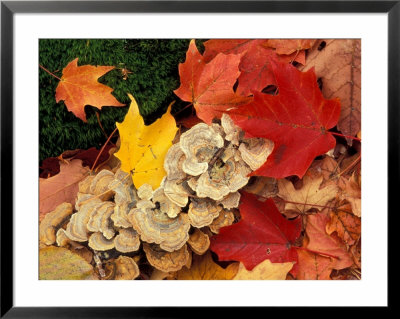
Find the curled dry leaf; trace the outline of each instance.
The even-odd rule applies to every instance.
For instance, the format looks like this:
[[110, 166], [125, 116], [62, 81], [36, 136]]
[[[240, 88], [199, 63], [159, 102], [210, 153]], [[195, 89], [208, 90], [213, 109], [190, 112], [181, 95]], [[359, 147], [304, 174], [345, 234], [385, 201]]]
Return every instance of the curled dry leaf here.
[[[340, 99], [341, 103], [341, 111], [338, 125], [338, 129], [345, 135], [354, 136], [360, 131], [361, 125], [361, 39], [330, 39], [328, 40], [319, 40], [307, 56], [307, 62], [305, 66], [300, 68], [303, 72], [314, 68], [317, 77], [322, 79], [322, 92], [325, 97], [329, 99], [336, 97]], [[321, 42], [325, 42], [325, 46], [320, 50], [319, 49]], [[352, 145], [352, 139], [347, 139], [349, 145]]]
[[321, 210], [330, 201], [335, 198], [339, 189], [336, 185], [332, 184], [328, 185], [321, 189], [320, 186], [323, 180], [322, 176], [313, 179], [307, 176], [303, 177], [303, 184], [302, 189], [296, 190], [291, 182], [285, 179], [278, 180], [279, 191], [278, 196], [286, 201], [285, 208], [286, 211], [292, 211], [300, 214], [304, 214], [311, 209]]
[[55, 209], [60, 203], [67, 202], [74, 205], [79, 183], [82, 180], [89, 174], [89, 168], [82, 166], [82, 160], [73, 160], [60, 163], [60, 173], [52, 177], [45, 179], [39, 178], [39, 217], [41, 221], [47, 213]]
[[321, 255], [326, 257], [335, 256], [331, 258], [332, 262], [331, 268], [335, 269], [343, 269], [349, 267], [353, 264], [352, 258], [345, 245], [336, 233], [328, 234], [326, 231], [327, 225], [331, 219], [327, 213], [327, 208], [322, 212], [307, 216], [306, 233], [309, 239], [309, 242], [306, 246], [307, 249], [317, 252]]
[[239, 266], [238, 272], [233, 279], [236, 280], [285, 280], [287, 275], [292, 268], [295, 262], [277, 263], [272, 263], [267, 259], [255, 267], [250, 271], [247, 270], [241, 262]]
[[339, 237], [343, 240], [346, 245], [353, 245], [357, 241], [358, 241], [361, 235], [361, 219], [347, 211], [342, 210], [338, 210], [337, 212], [330, 211], [330, 221], [327, 223], [326, 230], [328, 234], [333, 234], [331, 233], [336, 232]]
[[200, 256], [198, 255], [193, 255], [193, 260], [190, 269], [186, 268], [182, 268], [181, 270], [176, 273], [176, 279], [181, 280], [229, 280], [233, 278], [236, 274], [238, 270], [238, 263], [232, 263], [225, 269], [220, 266], [213, 261], [211, 255], [210, 250], [205, 254]]

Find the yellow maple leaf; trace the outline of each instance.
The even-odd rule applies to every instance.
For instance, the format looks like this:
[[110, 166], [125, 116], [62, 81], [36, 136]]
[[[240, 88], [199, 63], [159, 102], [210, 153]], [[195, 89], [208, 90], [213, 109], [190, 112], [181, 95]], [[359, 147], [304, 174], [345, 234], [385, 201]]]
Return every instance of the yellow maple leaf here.
[[225, 269], [220, 266], [213, 261], [209, 251], [205, 254], [200, 256], [193, 254], [193, 260], [190, 269], [184, 267], [176, 273], [176, 278], [179, 280], [230, 280], [236, 275], [238, 267], [238, 263], [233, 263], [229, 265]]
[[145, 125], [143, 119], [140, 114], [138, 106], [133, 96], [128, 94], [131, 101], [130, 107], [122, 123], [116, 123], [120, 135], [121, 143], [120, 149], [115, 155], [121, 162], [121, 170], [131, 173], [134, 185], [138, 188], [145, 183], [150, 184], [155, 189], [159, 187], [162, 179], [166, 174], [163, 165], [165, 156], [168, 150], [172, 145], [172, 141], [177, 131], [176, 123], [174, 118], [170, 113], [172, 102], [169, 106], [167, 111], [162, 117], [152, 124], [148, 126]]
[[255, 267], [250, 271], [246, 270], [246, 269], [242, 263], [240, 263], [237, 275], [232, 279], [237, 280], [285, 280], [288, 272], [293, 268], [294, 262], [278, 263], [271, 263], [269, 259], [266, 259]]

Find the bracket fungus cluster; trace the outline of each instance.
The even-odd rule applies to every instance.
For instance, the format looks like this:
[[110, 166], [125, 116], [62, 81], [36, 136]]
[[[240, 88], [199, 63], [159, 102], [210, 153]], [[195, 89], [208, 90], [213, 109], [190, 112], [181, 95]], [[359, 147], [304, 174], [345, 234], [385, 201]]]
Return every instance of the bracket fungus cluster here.
[[177, 143], [172, 145], [165, 156], [164, 167], [166, 174], [159, 187], [154, 190], [150, 184], [143, 184], [137, 189], [133, 183], [131, 173], [122, 171], [117, 165], [112, 171], [104, 169], [95, 175], [88, 176], [80, 182], [74, 208], [71, 204], [64, 203], [46, 216], [40, 226], [40, 242], [42, 246], [55, 245], [66, 247], [72, 244], [85, 245], [94, 252], [92, 264], [97, 267], [100, 279], [136, 279], [140, 273], [140, 265], [155, 267], [154, 271], [169, 273], [178, 271], [183, 267], [190, 268], [193, 253], [199, 255], [206, 254], [210, 245], [210, 236], [219, 232], [220, 228], [234, 223], [240, 200], [239, 190], [248, 184], [250, 173], [260, 167], [267, 159], [273, 148], [273, 142], [258, 138], [245, 139], [241, 131], [225, 113], [221, 119], [221, 124], [214, 123], [210, 125], [201, 123], [182, 133]]

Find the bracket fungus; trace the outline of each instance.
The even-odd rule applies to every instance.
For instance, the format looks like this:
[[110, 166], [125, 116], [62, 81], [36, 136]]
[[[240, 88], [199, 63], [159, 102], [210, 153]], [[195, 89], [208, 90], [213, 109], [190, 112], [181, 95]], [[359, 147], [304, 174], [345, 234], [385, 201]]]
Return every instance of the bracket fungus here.
[[105, 170], [102, 170], [95, 176], [91, 182], [89, 189], [89, 193], [93, 194], [94, 195], [98, 195], [100, 199], [105, 200], [109, 200], [114, 194], [113, 190], [109, 190], [109, 183], [113, 181], [114, 177], [114, 173], [110, 171], [103, 169]]
[[55, 243], [56, 239], [56, 232], [66, 221], [71, 215], [73, 211], [72, 204], [64, 202], [56, 207], [52, 212], [46, 214], [39, 227], [39, 240], [46, 245], [51, 245]]
[[164, 162], [164, 168], [167, 174], [167, 179], [170, 181], [179, 181], [185, 178], [186, 176], [185, 172], [182, 170], [182, 166], [185, 159], [186, 158], [180, 146], [179, 142], [170, 147], [165, 157]]
[[214, 219], [218, 216], [220, 211], [222, 208], [215, 203], [214, 201], [206, 199], [201, 199], [199, 200], [192, 200], [189, 206], [188, 215], [191, 225], [195, 227], [200, 228], [211, 224]]
[[135, 207], [135, 203], [133, 202], [124, 202], [123, 204], [119, 205], [115, 205], [114, 209], [114, 213], [110, 217], [116, 227], [127, 228], [132, 227], [132, 226], [128, 218], [128, 215], [129, 211]]
[[151, 185], [146, 183], [144, 184], [138, 188], [137, 193], [138, 197], [143, 200], [149, 200], [152, 198], [153, 194], [153, 189]]
[[155, 190], [153, 195], [152, 202], [158, 205], [160, 212], [167, 214], [169, 218], [175, 218], [181, 212], [181, 208], [177, 205], [171, 201], [169, 199], [164, 192], [164, 191], [163, 187], [160, 187], [156, 190]]
[[213, 233], [218, 234], [221, 227], [222, 228], [223, 227], [232, 225], [235, 219], [234, 213], [228, 210], [224, 209], [222, 210], [221, 210], [218, 217], [214, 219], [212, 223], [208, 226]]
[[195, 189], [197, 196], [202, 198], [207, 197], [217, 200], [222, 200], [227, 195], [232, 192], [234, 192], [246, 185], [249, 179], [248, 174], [252, 171], [241, 161], [237, 162], [233, 158], [229, 158], [226, 163], [217, 163], [212, 166], [210, 170], [202, 174], [197, 181], [196, 190]]
[[268, 157], [272, 152], [274, 147], [274, 143], [270, 140], [262, 138], [249, 138], [251, 139], [246, 139], [240, 144], [239, 149], [241, 156], [243, 160], [253, 171], [259, 168], [264, 164]]
[[114, 175], [114, 179], [110, 182], [108, 186], [110, 190], [111, 190], [115, 193], [114, 197], [114, 201], [116, 205], [120, 205], [127, 202], [132, 203], [136, 203], [138, 199], [138, 196], [135, 188], [130, 174], [122, 171], [123, 170], [118, 169]]
[[114, 241], [115, 249], [120, 252], [125, 253], [133, 252], [138, 250], [140, 246], [140, 241], [138, 233], [132, 228], [128, 228], [126, 229], [122, 229], [120, 230], [118, 235], [115, 237]]
[[132, 258], [125, 256], [120, 255], [114, 262], [116, 267], [114, 280], [132, 280], [138, 277], [140, 274], [139, 268], [135, 261]]
[[179, 184], [174, 181], [166, 179], [164, 179], [161, 185], [164, 189], [164, 193], [166, 197], [167, 196], [170, 201], [180, 207], [184, 207], [187, 205], [189, 198], [187, 197], [191, 194], [190, 193], [181, 182], [181, 184]]
[[170, 218], [167, 214], [160, 211], [160, 209], [147, 207], [148, 208], [136, 208], [131, 211], [128, 216], [135, 230], [139, 233], [142, 240], [151, 243], [159, 244], [162, 249], [171, 252], [180, 249], [185, 244], [189, 237], [188, 233], [190, 226], [187, 214], [180, 213], [176, 218]]
[[224, 147], [224, 140], [219, 134], [205, 123], [199, 123], [181, 135], [180, 142], [180, 146], [186, 158], [183, 162], [182, 167], [183, 171], [192, 176], [197, 176], [207, 171], [208, 167], [208, 163], [212, 158], [219, 148]]
[[197, 254], [197, 255], [201, 255], [205, 253], [208, 249], [210, 245], [210, 240], [208, 235], [204, 233], [199, 229], [195, 229], [194, 233], [189, 236], [189, 238], [188, 243], [193, 252]]
[[234, 145], [238, 146], [240, 141], [241, 136], [239, 135], [244, 135], [240, 127], [236, 126], [231, 118], [225, 113], [224, 113], [221, 118], [221, 126], [223, 127], [225, 134], [225, 139], [230, 142]]
[[172, 252], [168, 252], [153, 244], [143, 243], [143, 249], [150, 264], [157, 269], [166, 272], [178, 271], [185, 265], [188, 263], [189, 258], [189, 254], [186, 243], [179, 249]]
[[236, 208], [239, 206], [240, 197], [242, 196], [240, 194], [237, 190], [236, 192], [230, 193], [221, 200], [216, 202], [218, 203], [216, 204], [222, 205], [225, 209], [229, 209]]
[[92, 213], [98, 206], [104, 204], [99, 198], [94, 198], [81, 205], [79, 210], [71, 216], [71, 218], [67, 226], [65, 234], [73, 241], [84, 242], [88, 240], [88, 234], [89, 232], [86, 226], [89, 220]]
[[114, 208], [115, 204], [112, 202], [107, 201], [100, 205], [95, 209], [91, 215], [87, 224], [87, 229], [92, 232], [101, 232], [108, 240], [115, 236], [115, 232], [112, 225], [111, 216], [114, 212]]
[[104, 251], [113, 249], [115, 247], [114, 240], [114, 239], [108, 240], [110, 239], [105, 238], [102, 233], [98, 232], [97, 232], [90, 235], [88, 244], [90, 248], [91, 248], [96, 251]]

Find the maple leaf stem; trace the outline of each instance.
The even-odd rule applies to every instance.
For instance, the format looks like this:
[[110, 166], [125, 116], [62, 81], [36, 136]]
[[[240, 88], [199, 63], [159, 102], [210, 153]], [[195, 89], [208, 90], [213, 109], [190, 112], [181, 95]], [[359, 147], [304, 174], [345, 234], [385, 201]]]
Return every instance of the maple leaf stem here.
[[331, 133], [333, 135], [339, 136], [342, 137], [351, 139], [356, 140], [361, 142], [361, 139], [356, 137], [345, 135], [339, 133], [333, 132], [328, 132]]
[[320, 252], [312, 250], [309, 249], [304, 247], [292, 246], [293, 247], [296, 249], [307, 251], [309, 252], [323, 256], [329, 257], [337, 259], [339, 259], [339, 257], [337, 256], [322, 252]]
[[39, 67], [41, 68], [48, 73], [57, 79], [61, 81], [61, 78], [60, 78], [51, 72], [47, 69], [41, 65], [39, 63]]
[[193, 103], [189, 103], [191, 104], [186, 105], [184, 108], [173, 114], [171, 115], [174, 116], [174, 117], [179, 114], [183, 111], [189, 107], [193, 105]]
[[113, 132], [110, 135], [103, 146], [102, 147], [96, 158], [94, 163], [93, 164], [91, 170], [90, 168], [90, 172], [91, 174], [98, 161], [107, 144], [108, 144], [110, 140], [117, 130], [117, 128], [115, 128]]
[[354, 161], [341, 172], [336, 175], [335, 175], [334, 179], [335, 178], [339, 177], [351, 169], [361, 158], [361, 153]]
[[108, 138], [108, 137], [101, 123], [100, 118], [99, 112], [96, 112], [96, 115], [98, 123], [103, 133], [106, 138], [107, 140]]

